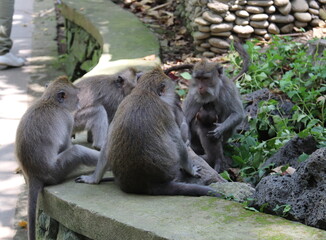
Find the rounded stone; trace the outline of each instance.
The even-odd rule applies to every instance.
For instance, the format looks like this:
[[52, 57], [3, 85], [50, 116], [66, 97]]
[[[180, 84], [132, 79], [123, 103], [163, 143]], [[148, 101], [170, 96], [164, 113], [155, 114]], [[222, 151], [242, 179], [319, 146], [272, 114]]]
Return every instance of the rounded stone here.
[[304, 12], [308, 11], [309, 7], [309, 6], [306, 0], [292, 0], [292, 11], [295, 12]]
[[269, 22], [266, 20], [262, 21], [250, 21], [250, 26], [254, 27], [255, 28], [267, 28], [269, 26]]
[[312, 19], [311, 14], [307, 12], [298, 12], [294, 13], [294, 17], [297, 18], [295, 19], [301, 22], [310, 22]]
[[274, 0], [274, 5], [277, 6], [284, 6], [288, 4], [289, 2], [289, 0]]
[[208, 58], [212, 58], [216, 56], [216, 54], [212, 52], [206, 51], [202, 53], [202, 56]]
[[250, 26], [249, 25], [245, 26], [236, 25], [235, 27], [234, 25], [233, 31], [239, 34], [250, 34], [254, 32], [254, 29]]
[[267, 29], [269, 33], [274, 34], [279, 34], [280, 32], [280, 30], [276, 24], [272, 23], [268, 26], [268, 28]]
[[206, 21], [208, 22], [217, 24], [223, 22], [223, 18], [220, 16], [211, 12], [207, 11], [206, 11], [202, 14], [202, 18]]
[[255, 14], [263, 13], [264, 12], [264, 8], [256, 6], [246, 6], [245, 9], [247, 12]]
[[222, 23], [218, 24], [212, 24], [210, 28], [211, 28], [211, 32], [224, 32], [232, 30], [233, 26], [233, 24], [231, 23]]
[[303, 28], [307, 26], [309, 24], [306, 22], [295, 21], [294, 24], [295, 26], [299, 28]]
[[231, 13], [227, 13], [225, 17], [224, 18], [225, 21], [229, 22], [233, 22], [237, 19], [236, 18], [235, 14]]
[[318, 16], [319, 14], [319, 9], [317, 9], [309, 8], [308, 12], [311, 14], [316, 15]]
[[194, 21], [197, 25], [201, 25], [206, 26], [210, 25], [210, 22], [207, 21], [200, 17], [196, 18], [195, 17]]
[[247, 17], [249, 17], [249, 13], [247, 11], [243, 10], [239, 10], [235, 12], [236, 16], [244, 18]]
[[218, 38], [210, 38], [208, 41], [211, 46], [223, 49], [229, 49], [230, 45], [228, 42], [222, 39]]
[[247, 2], [248, 5], [255, 6], [260, 6], [265, 7], [273, 5], [273, 1], [269, 0], [251, 0]]
[[201, 32], [207, 33], [210, 32], [210, 28], [211, 27], [207, 26], [198, 25], [198, 30]]
[[268, 32], [267, 31], [266, 29], [255, 28], [254, 30], [254, 34], [259, 35], [264, 35]]
[[223, 54], [228, 52], [228, 49], [224, 49], [213, 47], [211, 47], [210, 50], [215, 53], [219, 54]]
[[319, 15], [322, 20], [326, 20], [326, 10], [325, 10], [322, 8], [320, 8], [319, 11]]
[[265, 40], [269, 40], [273, 37], [268, 33], [263, 36]]
[[273, 14], [276, 10], [275, 6], [273, 5], [265, 8], [265, 12], [268, 14]]
[[288, 24], [280, 28], [281, 33], [291, 33], [293, 31], [294, 25], [295, 24], [292, 23]]
[[218, 32], [220, 33], [211, 32], [211, 35], [214, 36], [225, 37], [229, 37], [232, 33], [229, 31], [225, 32]]
[[319, 0], [320, 3], [325, 4], [326, 4], [326, 0]]
[[290, 23], [294, 21], [294, 16], [290, 15], [285, 15], [287, 16], [276, 14], [275, 15], [271, 15], [269, 18], [269, 19], [271, 22], [280, 23]]
[[198, 32], [194, 32], [192, 35], [194, 39], [198, 40], [205, 39], [211, 36], [210, 35], [209, 33]]
[[252, 37], [251, 36], [251, 34], [240, 34], [239, 32], [238, 37], [240, 38], [244, 38], [244, 39]]
[[254, 14], [250, 16], [250, 20], [255, 21], [261, 21], [266, 20], [268, 19], [268, 15], [266, 14]]
[[200, 43], [200, 47], [205, 48], [210, 48], [211, 45], [209, 43], [205, 42], [201, 44]]
[[279, 12], [284, 15], [288, 15], [291, 11], [292, 7], [291, 3], [288, 3], [287, 5], [280, 7], [278, 7]]
[[219, 2], [211, 2], [213, 3], [208, 3], [207, 6], [209, 8], [215, 12], [219, 13], [223, 13], [229, 10], [229, 6], [226, 4]]
[[318, 18], [317, 19], [313, 19], [310, 23], [311, 26], [316, 27], [325, 27], [326, 25], [325, 21], [322, 20]]
[[243, 18], [237, 17], [235, 23], [237, 25], [248, 25], [249, 23], [249, 18], [247, 17], [248, 18]]
[[244, 9], [244, 7], [240, 5], [236, 4], [230, 6], [230, 11], [235, 11]]
[[316, 1], [312, 0], [311, 1], [310, 0], [308, 4], [310, 8], [319, 9], [319, 5]]
[[197, 46], [195, 49], [200, 52], [202, 52], [206, 51], [206, 49], [201, 47]]

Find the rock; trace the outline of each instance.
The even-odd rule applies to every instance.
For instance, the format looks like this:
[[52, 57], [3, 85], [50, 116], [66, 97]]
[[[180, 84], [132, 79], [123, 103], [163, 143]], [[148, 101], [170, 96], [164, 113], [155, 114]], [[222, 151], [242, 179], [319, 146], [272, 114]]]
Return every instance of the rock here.
[[228, 32], [221, 32], [215, 33], [217, 32], [211, 32], [212, 37], [213, 36], [228, 37], [232, 34], [230, 31], [226, 31]]
[[250, 20], [255, 21], [261, 21], [266, 20], [268, 19], [268, 15], [266, 14], [254, 14], [250, 16]]
[[263, 164], [263, 167], [265, 167], [272, 163], [276, 164], [274, 166], [276, 167], [288, 164], [292, 167], [296, 169], [301, 164], [298, 161], [299, 156], [303, 154], [303, 153], [310, 154], [317, 150], [317, 143], [312, 136], [307, 136], [309, 137], [303, 138], [296, 137], [292, 139], [287, 143], [276, 153]]
[[311, 14], [307, 12], [303, 13], [299, 12], [295, 12], [297, 13], [294, 13], [294, 18], [295, 16], [296, 20], [303, 22], [310, 22], [312, 19]]
[[287, 24], [280, 28], [281, 33], [286, 33], [284, 34], [288, 33], [291, 33], [293, 31], [294, 25], [293, 23], [289, 23], [291, 24]]
[[235, 201], [242, 202], [253, 196], [255, 193], [255, 189], [248, 184], [239, 182], [228, 182], [224, 183], [213, 183], [209, 185], [211, 187], [217, 191], [227, 197], [232, 197]]
[[244, 9], [244, 7], [240, 5], [236, 4], [232, 4], [230, 7], [230, 11], [235, 11]]
[[267, 32], [268, 31], [264, 28], [265, 29], [255, 28], [254, 31], [255, 34], [260, 35], [265, 35]]
[[273, 37], [271, 35], [267, 33], [267, 34], [264, 35], [264, 38], [265, 40], [269, 40]]
[[230, 44], [226, 41], [222, 39], [218, 38], [211, 38], [207, 41], [214, 47], [225, 49], [229, 49], [230, 48]]
[[[200, 176], [200, 178], [195, 178], [186, 174], [182, 171], [180, 171], [180, 174], [177, 179], [179, 181], [190, 183], [194, 183], [202, 185], [208, 185], [215, 182], [228, 182], [218, 174], [214, 169], [209, 166], [205, 160], [200, 157], [189, 147], [188, 148], [188, 154], [193, 161], [193, 164], [201, 168], [199, 172]], [[204, 57], [214, 57], [215, 55], [214, 53], [206, 54], [209, 52], [204, 52], [203, 54], [207, 55]]]
[[319, 9], [317, 9], [309, 8], [308, 12], [313, 15], [314, 15], [318, 16], [319, 14]]
[[283, 207], [278, 211], [274, 209], [278, 206], [287, 205], [291, 207], [285, 217], [289, 219], [299, 221], [307, 225], [319, 228], [326, 230], [326, 206], [325, 202], [326, 196], [325, 190], [326, 184], [326, 148], [321, 148], [316, 151], [304, 162], [300, 164], [296, 172], [292, 175], [278, 176], [280, 175], [270, 175], [262, 179], [256, 187], [256, 191], [254, 195], [254, 201], [252, 205], [257, 208], [264, 205], [264, 212], [277, 213], [283, 216]]
[[210, 22], [207, 21], [200, 17], [196, 18], [195, 17], [194, 21], [197, 25], [201, 25], [206, 26], [210, 25]]
[[194, 32], [192, 35], [195, 40], [199, 40], [208, 38], [209, 36], [210, 38], [210, 34], [208, 33], [198, 32]]
[[274, 5], [280, 7], [280, 6], [284, 6], [288, 4], [289, 2], [289, 0], [274, 0]]
[[210, 44], [206, 42], [205, 43], [201, 43], [200, 46], [200, 47], [205, 48], [210, 48]]
[[212, 24], [210, 28], [211, 28], [211, 32], [224, 32], [232, 30], [233, 26], [233, 24], [231, 23], [222, 23], [218, 24]]
[[206, 21], [208, 22], [217, 24], [222, 22], [223, 20], [224, 19], [220, 16], [211, 12], [207, 11], [206, 11], [202, 14], [202, 18]]
[[269, 19], [271, 22], [280, 23], [290, 23], [294, 21], [294, 17], [292, 15], [282, 16], [284, 15], [274, 14], [276, 15], [271, 15], [269, 18]]
[[226, 4], [219, 2], [211, 2], [213, 3], [208, 3], [207, 6], [209, 8], [215, 12], [218, 13], [224, 13], [228, 11], [229, 10], [229, 6]]
[[309, 7], [309, 6], [306, 0], [292, 0], [292, 11], [295, 12], [304, 12], [308, 11]]
[[198, 28], [199, 31], [202, 32], [207, 33], [205, 32], [210, 32], [210, 27], [209, 26], [205, 26], [199, 25]]
[[257, 14], [262, 13], [264, 12], [264, 8], [256, 6], [249, 6], [249, 5], [245, 7], [245, 10], [250, 13]]
[[243, 10], [239, 10], [235, 12], [236, 16], [244, 18], [249, 17], [249, 13], [247, 11]]
[[316, 1], [312, 0], [310, 2], [309, 0], [309, 4], [308, 2], [309, 7], [315, 9], [319, 9], [319, 5]]
[[254, 29], [250, 26], [249, 25], [245, 26], [236, 25], [235, 27], [234, 25], [233, 31], [239, 34], [250, 34], [254, 32]]
[[215, 53], [206, 51], [207, 52], [203, 52], [202, 55], [204, 57], [208, 58], [212, 58], [216, 56], [216, 54]]
[[278, 7], [279, 12], [284, 15], [288, 15], [291, 11], [292, 7], [292, 5], [293, 4], [289, 3], [287, 5], [280, 7]]
[[321, 19], [326, 21], [326, 10], [321, 8], [319, 10], [319, 15]]
[[265, 12], [268, 14], [271, 14], [275, 12], [276, 10], [275, 6], [273, 5], [265, 8]]
[[326, 25], [325, 21], [322, 20], [317, 18], [318, 19], [313, 19], [310, 23], [311, 26], [316, 27], [325, 27]]
[[246, 3], [249, 5], [254, 6], [258, 6], [267, 7], [272, 5], [273, 3], [273, 1], [267, 0], [251, 0]]
[[326, 0], [318, 0], [320, 3], [325, 4], [326, 4]]
[[226, 49], [217, 48], [215, 47], [211, 47], [210, 50], [215, 53], [219, 54], [223, 54], [228, 52], [228, 50]]
[[200, 52], [202, 52], [206, 51], [206, 49], [199, 46], [196, 46], [195, 49]]
[[264, 21], [250, 21], [250, 26], [254, 27], [255, 28], [267, 28], [269, 26], [269, 22], [266, 20]]
[[241, 38], [250, 38], [251, 36], [251, 34], [250, 33], [246, 34], [244, 34], [238, 33], [238, 37]]
[[294, 24], [295, 26], [299, 28], [303, 28], [307, 26], [309, 24], [306, 22], [295, 21]]
[[249, 18], [243, 18], [237, 17], [235, 23], [237, 25], [248, 25], [249, 23]]
[[280, 32], [280, 30], [276, 24], [272, 23], [268, 26], [268, 32], [272, 34], [279, 34]]
[[310, 56], [315, 56], [313, 62], [314, 65], [325, 65], [326, 63], [325, 57], [324, 60], [322, 59], [323, 53], [326, 49], [326, 39], [319, 39], [309, 42], [308, 45], [309, 47], [307, 53]]
[[237, 19], [236, 18], [235, 14], [231, 13], [227, 13], [225, 17], [224, 18], [225, 21], [229, 22], [233, 22]]

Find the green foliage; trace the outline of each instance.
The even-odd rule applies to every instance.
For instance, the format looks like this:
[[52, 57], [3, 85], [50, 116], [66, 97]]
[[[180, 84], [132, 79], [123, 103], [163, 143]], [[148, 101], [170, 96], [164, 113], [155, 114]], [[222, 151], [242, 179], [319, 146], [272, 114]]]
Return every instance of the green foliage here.
[[286, 217], [292, 208], [291, 205], [287, 204], [283, 205], [277, 205], [273, 210], [276, 214], [282, 216], [282, 217]]
[[[244, 133], [235, 135], [232, 140], [232, 148], [227, 149], [227, 154], [231, 156], [236, 166], [241, 168], [241, 175], [245, 181], [255, 184], [269, 171], [272, 166], [262, 168], [262, 163], [273, 154], [288, 141], [295, 136], [304, 137], [312, 134], [319, 143], [319, 147], [326, 146], [326, 111], [325, 107], [326, 97], [326, 69], [324, 64], [315, 64], [315, 61], [322, 61], [326, 62], [326, 51], [324, 51], [322, 57], [307, 55], [307, 46], [301, 43], [293, 41], [289, 38], [282, 38], [275, 36], [267, 48], [262, 48], [258, 40], [252, 40], [247, 42], [245, 46], [251, 58], [252, 63], [247, 74], [238, 81], [241, 94], [249, 93], [264, 88], [285, 94], [294, 105], [291, 116], [286, 118], [284, 117], [277, 101], [272, 99], [265, 101], [261, 101], [258, 106], [258, 114], [257, 118], [248, 118], [250, 129]], [[236, 55], [230, 55], [230, 60], [236, 68], [232, 75], [236, 74], [241, 68], [241, 58]], [[267, 140], [262, 140], [259, 133], [263, 131], [268, 135]], [[308, 156], [304, 155], [300, 156], [299, 161], [305, 160]]]

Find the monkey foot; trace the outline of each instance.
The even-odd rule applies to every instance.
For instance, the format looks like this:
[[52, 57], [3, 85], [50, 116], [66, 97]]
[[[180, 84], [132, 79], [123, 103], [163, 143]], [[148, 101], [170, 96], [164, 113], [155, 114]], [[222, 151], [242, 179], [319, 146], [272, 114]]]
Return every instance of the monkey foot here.
[[78, 183], [96, 184], [98, 184], [97, 180], [96, 182], [95, 180], [93, 176], [94, 175], [83, 175], [81, 176], [80, 176], [76, 178], [75, 177], [75, 182]]

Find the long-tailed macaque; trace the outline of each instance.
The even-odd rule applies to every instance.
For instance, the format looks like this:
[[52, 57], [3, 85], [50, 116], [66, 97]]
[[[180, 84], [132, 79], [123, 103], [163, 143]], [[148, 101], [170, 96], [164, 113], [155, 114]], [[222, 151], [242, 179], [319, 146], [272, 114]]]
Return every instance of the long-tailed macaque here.
[[86, 129], [88, 132], [88, 140], [93, 142], [92, 146], [96, 149], [100, 150], [107, 138], [108, 127], [113, 118], [118, 106], [125, 96], [129, 94], [134, 87], [139, 76], [135, 69], [129, 68], [114, 75], [100, 75], [83, 78], [75, 84], [80, 90], [79, 96], [80, 102], [80, 109], [78, 109], [74, 116], [75, 123], [74, 124], [74, 133], [82, 131]]
[[18, 161], [22, 169], [28, 185], [28, 240], [35, 240], [35, 221], [37, 198], [39, 193], [45, 185], [50, 185], [59, 183], [80, 164], [91, 165], [96, 165], [99, 156], [99, 152], [80, 145], [72, 145], [71, 141], [71, 137], [73, 125], [73, 111], [77, 110], [79, 100], [77, 95], [79, 90], [65, 77], [61, 77], [50, 83], [46, 89], [41, 98], [31, 105], [22, 118], [17, 129], [15, 150]]
[[[174, 112], [176, 107], [175, 86], [171, 79], [164, 74], [160, 67], [158, 67], [153, 70], [144, 74], [139, 80], [132, 93], [125, 98], [120, 104], [109, 129], [109, 137], [106, 147], [107, 151], [102, 151], [100, 159], [94, 174], [90, 176], [81, 176], [75, 180], [78, 182], [93, 183], [98, 183], [101, 179], [109, 161], [114, 175], [115, 181], [122, 190], [128, 193], [158, 195], [181, 195], [200, 196], [204, 195], [215, 196], [222, 196], [209, 187], [195, 184], [190, 184], [174, 181], [180, 170], [180, 166], [184, 168], [182, 164], [189, 161], [186, 144], [182, 138], [180, 128], [177, 123]], [[193, 176], [197, 174], [191, 165], [191, 169], [184, 169]]]
[[[218, 119], [215, 128], [208, 132], [207, 138], [213, 137], [224, 144], [233, 134], [236, 128], [242, 121], [245, 117], [245, 113], [242, 104], [239, 93], [234, 83], [235, 80], [237, 79], [247, 71], [249, 66], [249, 56], [240, 43], [235, 42], [235, 48], [239, 54], [243, 59], [243, 67], [240, 73], [232, 79], [228, 79], [223, 72], [223, 67], [217, 63], [211, 62], [205, 59], [195, 64], [193, 69], [192, 78], [188, 93], [183, 103], [183, 109], [190, 131], [189, 136], [192, 148], [199, 154], [203, 154], [198, 150], [202, 149], [204, 142], [201, 141], [199, 146], [198, 143], [198, 134], [193, 126], [196, 119], [196, 115], [204, 105], [209, 104], [213, 105], [213, 108]], [[218, 165], [216, 170], [219, 170]], [[210, 149], [205, 146], [206, 149]]]

